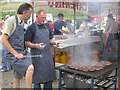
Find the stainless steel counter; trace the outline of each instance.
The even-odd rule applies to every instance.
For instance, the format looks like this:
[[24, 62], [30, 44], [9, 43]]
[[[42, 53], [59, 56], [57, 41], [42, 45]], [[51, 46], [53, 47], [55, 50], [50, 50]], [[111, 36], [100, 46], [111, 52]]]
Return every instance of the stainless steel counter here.
[[56, 41], [59, 43], [59, 47], [57, 48], [65, 48], [71, 46], [82, 44], [88, 43], [97, 42], [101, 41], [101, 40], [100, 36], [73, 36], [66, 39], [58, 40]]

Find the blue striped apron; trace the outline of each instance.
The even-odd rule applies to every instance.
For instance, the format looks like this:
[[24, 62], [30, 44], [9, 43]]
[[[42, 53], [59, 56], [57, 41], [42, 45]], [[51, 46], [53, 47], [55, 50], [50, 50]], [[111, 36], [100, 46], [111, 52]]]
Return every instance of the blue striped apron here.
[[[29, 53], [25, 50], [24, 43], [24, 32], [25, 34], [24, 30], [23, 26], [22, 26], [18, 24], [18, 20], [17, 16], [15, 16], [16, 22], [16, 28], [12, 35], [8, 38], [8, 40], [12, 47], [18, 52], [23, 54], [24, 55], [28, 54]], [[31, 58], [17, 59], [16, 57], [6, 50], [4, 53], [6, 53], [4, 55], [5, 59], [7, 59], [10, 64], [10, 65], [12, 68], [23, 76], [25, 76], [26, 72], [27, 69], [30, 64], [32, 64]]]
[[36, 83], [42, 83], [50, 81], [53, 81], [55, 79], [55, 75], [54, 64], [53, 59], [51, 55], [50, 48], [49, 36], [49, 32], [47, 28], [43, 29], [39, 29], [38, 25], [35, 23], [36, 31], [34, 38], [32, 42], [33, 43], [42, 43], [46, 44], [45, 48], [43, 50], [32, 48], [31, 51], [31, 55], [40, 55], [40, 54], [44, 57], [34, 57], [32, 58], [32, 62], [34, 66], [33, 82]]

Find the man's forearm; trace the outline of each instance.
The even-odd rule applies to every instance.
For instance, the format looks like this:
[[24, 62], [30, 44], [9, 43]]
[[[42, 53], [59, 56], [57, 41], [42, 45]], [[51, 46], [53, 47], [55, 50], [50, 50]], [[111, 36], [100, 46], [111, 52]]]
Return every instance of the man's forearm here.
[[14, 57], [17, 53], [16, 50], [12, 47], [8, 41], [8, 36], [4, 35], [2, 36], [2, 40], [1, 40], [3, 45], [7, 51], [14, 55]]
[[29, 42], [31, 41], [26, 41], [25, 44], [27, 47], [32, 48], [37, 48], [38, 46], [39, 45]]

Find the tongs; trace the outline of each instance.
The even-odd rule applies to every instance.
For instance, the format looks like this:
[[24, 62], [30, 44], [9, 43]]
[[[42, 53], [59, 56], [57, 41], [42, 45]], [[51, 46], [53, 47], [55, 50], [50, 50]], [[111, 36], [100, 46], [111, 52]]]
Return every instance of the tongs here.
[[39, 55], [27, 55], [24, 57], [32, 57], [30, 58], [35, 57], [41, 57], [42, 59], [43, 55], [41, 54]]

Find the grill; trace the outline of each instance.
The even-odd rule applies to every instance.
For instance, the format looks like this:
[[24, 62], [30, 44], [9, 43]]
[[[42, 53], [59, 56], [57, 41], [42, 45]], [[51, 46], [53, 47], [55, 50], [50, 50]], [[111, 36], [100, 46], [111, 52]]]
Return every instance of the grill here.
[[[118, 74], [117, 67], [118, 69], [117, 65], [118, 67], [117, 63], [119, 62], [115, 61], [117, 62], [112, 62], [112, 64], [108, 66], [107, 66], [100, 70], [90, 71], [89, 70], [86, 72], [81, 70], [77, 70], [75, 69], [69, 68], [69, 65], [63, 65], [56, 67], [56, 71], [57, 69], [59, 73], [59, 90], [64, 87], [65, 88], [71, 89], [72, 88], [74, 90], [74, 87], [76, 90], [76, 88], [80, 89], [85, 88], [90, 89], [92, 90], [96, 88], [99, 89], [103, 89], [101, 90], [109, 88], [114, 85], [115, 90], [116, 89], [117, 79]], [[72, 60], [73, 61], [72, 64], [74, 63], [79, 65], [79, 62], [77, 63], [75, 63], [75, 61], [79, 61], [78, 56], [80, 58], [82, 59], [80, 60], [82, 63], [83, 65], [83, 61], [86, 60], [91, 60], [87, 63], [91, 62], [93, 64], [91, 61], [92, 60], [90, 56], [88, 55], [92, 53], [85, 54], [87, 53], [84, 54], [86, 55], [85, 58], [82, 56], [85, 56], [80, 53], [76, 52], [75, 51], [79, 50], [83, 51], [82, 48], [81, 50], [82, 46], [87, 46], [84, 48], [88, 50], [86, 51], [89, 52], [89, 50], [92, 50], [91, 47], [94, 43], [97, 44], [97, 43], [100, 44], [101, 40], [100, 36], [89, 36], [85, 37], [81, 36], [75, 36], [71, 37], [67, 38], [69, 39], [58, 40], [59, 44], [59, 49], [62, 49], [68, 47], [73, 46], [73, 50], [74, 54]], [[80, 49], [78, 45], [81, 45], [81, 48]], [[90, 45], [90, 47], [86, 47], [89, 45]], [[85, 65], [87, 66], [86, 63]]]
[[104, 67], [104, 69], [97, 71], [91, 72], [89, 71], [87, 72], [75, 70], [68, 68], [68, 65], [62, 65], [55, 68], [59, 71], [59, 89], [64, 88], [62, 87], [67, 88], [86, 88], [94, 90], [92, 89], [96, 88], [105, 89], [110, 88], [113, 84], [115, 89], [116, 89], [117, 79], [117, 72], [118, 74], [117, 68], [118, 64], [117, 66], [117, 62], [113, 62], [112, 65]]

